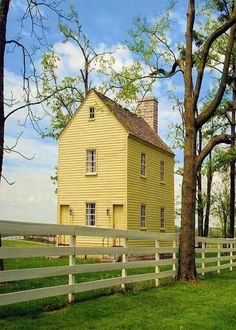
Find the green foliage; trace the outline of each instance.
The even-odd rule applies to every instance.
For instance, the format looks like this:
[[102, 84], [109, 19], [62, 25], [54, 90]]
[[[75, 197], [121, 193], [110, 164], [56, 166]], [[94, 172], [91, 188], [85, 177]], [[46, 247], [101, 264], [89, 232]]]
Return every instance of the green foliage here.
[[[233, 8], [234, 0], [225, 1], [223, 0], [210, 0], [205, 2], [207, 3], [200, 8], [199, 12], [204, 18], [203, 20], [198, 22], [198, 31], [202, 32], [195, 32], [195, 39], [196, 45], [199, 41], [201, 45], [211, 33], [229, 18]], [[224, 56], [227, 42], [228, 38], [228, 33], [224, 33], [224, 34], [217, 38], [217, 40], [213, 43], [208, 59], [208, 67], [213, 70], [217, 70], [221, 71], [222, 63], [222, 57]], [[236, 51], [236, 47], [234, 45], [233, 55]]]
[[[44, 55], [41, 62], [43, 71], [42, 90], [42, 95], [45, 97], [52, 95], [47, 100], [47, 107], [52, 110], [48, 112], [51, 118], [50, 128], [46, 129], [43, 135], [45, 136], [49, 136], [56, 139], [71, 117], [85, 97], [92, 84], [92, 78], [95, 73], [100, 74], [105, 73], [107, 66], [111, 64], [112, 59], [108, 59], [105, 57], [106, 53], [102, 51], [96, 51], [90, 43], [88, 37], [84, 34], [76, 11], [72, 6], [69, 16], [69, 23], [65, 24], [59, 22], [58, 27], [63, 36], [63, 43], [71, 42], [75, 44], [81, 54], [81, 68], [75, 76], [64, 76], [60, 71], [60, 64], [61, 60], [59, 56], [52, 50]], [[96, 65], [100, 63], [101, 67], [97, 69]]]
[[217, 219], [218, 223], [221, 227], [222, 231], [222, 236], [224, 237], [228, 237], [229, 224], [230, 206], [229, 182], [229, 180], [228, 171], [227, 173], [218, 177], [217, 188], [213, 190], [212, 203], [212, 210], [213, 216]]
[[221, 22], [224, 21], [229, 18], [230, 14], [233, 10], [234, 2], [234, 0], [226, 0], [228, 1], [222, 0], [208, 0], [206, 3], [205, 8], [208, 10], [212, 11], [213, 8], [219, 11], [220, 15], [219, 14], [219, 19]]
[[225, 149], [221, 148], [217, 148], [215, 153], [214, 154], [212, 163], [213, 169], [214, 171], [223, 172], [228, 170], [231, 162], [234, 160], [236, 160], [236, 148], [231, 148]]
[[55, 138], [57, 138], [60, 133], [79, 105], [84, 98], [85, 94], [82, 85], [82, 80], [80, 76], [74, 77], [65, 77], [62, 79], [58, 79], [57, 72], [58, 66], [60, 62], [60, 58], [52, 51], [51, 53], [47, 53], [43, 56], [41, 64], [43, 69], [42, 94], [45, 96], [53, 94], [53, 97], [48, 98], [47, 103], [47, 107], [50, 107], [51, 121], [50, 128], [45, 131], [43, 136], [49, 136]]
[[149, 68], [151, 72], [158, 67], [165, 68], [166, 65], [172, 65], [175, 60], [175, 55], [171, 48], [171, 38], [169, 38], [170, 24], [171, 11], [175, 3], [174, 1], [169, 3], [167, 10], [156, 17], [154, 22], [151, 25], [145, 17], [138, 17], [133, 20], [133, 28], [129, 32], [132, 41], [126, 43], [128, 47], [137, 57], [137, 59], [143, 63]]

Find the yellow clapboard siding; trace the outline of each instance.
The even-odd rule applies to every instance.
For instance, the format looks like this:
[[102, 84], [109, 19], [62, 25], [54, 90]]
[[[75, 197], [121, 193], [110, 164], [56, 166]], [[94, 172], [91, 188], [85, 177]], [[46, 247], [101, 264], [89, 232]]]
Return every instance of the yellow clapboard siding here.
[[[96, 202], [96, 227], [113, 228], [113, 205], [123, 205], [124, 228], [140, 230], [140, 204], [146, 204], [146, 229], [152, 231], [160, 231], [160, 208], [165, 207], [165, 232], [174, 232], [174, 159], [172, 155], [162, 151], [143, 141], [131, 136], [119, 122], [93, 90], [82, 104], [59, 138], [58, 181], [58, 223], [60, 223], [60, 205], [68, 205], [71, 210], [70, 216], [67, 221], [71, 224], [85, 226], [86, 202]], [[97, 157], [97, 175], [86, 175], [86, 149], [96, 149]], [[91, 245], [100, 246], [104, 244], [103, 238], [82, 238], [80, 242], [81, 246]], [[146, 154], [146, 178], [140, 178], [140, 156], [142, 152]], [[165, 161], [165, 183], [160, 183], [160, 159]], [[89, 120], [89, 109], [92, 105], [95, 109], [95, 120]], [[146, 245], [153, 245], [155, 242], [133, 241], [129, 244]], [[109, 215], [106, 213], [109, 208]]]
[[[140, 230], [140, 212], [141, 204], [146, 204], [146, 229], [149, 231], [160, 231], [160, 208], [165, 207], [165, 232], [175, 232], [174, 219], [174, 160], [173, 156], [163, 152], [152, 146], [140, 141], [133, 137], [128, 137], [128, 208], [127, 212], [128, 222], [128, 229]], [[141, 153], [146, 154], [146, 174], [145, 178], [140, 176], [140, 161]], [[165, 163], [165, 183], [160, 183], [160, 162], [162, 159]], [[150, 242], [141, 242], [133, 241], [132, 244], [143, 245], [150, 245]]]
[[[126, 212], [127, 168], [126, 163], [127, 133], [111, 112], [107, 108], [95, 93], [91, 92], [90, 95], [81, 106], [67, 126], [59, 138], [58, 181], [58, 222], [60, 222], [60, 205], [64, 205], [68, 204], [72, 209], [72, 214], [70, 218], [70, 224], [85, 225], [86, 202], [96, 202], [96, 226], [100, 227], [109, 228], [113, 228], [112, 210], [113, 204], [123, 204], [124, 210], [124, 220], [126, 224]], [[97, 175], [93, 176], [86, 175], [86, 149], [96, 149], [97, 155]], [[87, 243], [101, 246], [103, 240], [90, 237]], [[89, 120], [89, 107], [95, 107], [95, 120]], [[86, 240], [82, 239], [80, 244], [83, 246]], [[106, 209], [110, 209], [110, 213], [108, 216]]]

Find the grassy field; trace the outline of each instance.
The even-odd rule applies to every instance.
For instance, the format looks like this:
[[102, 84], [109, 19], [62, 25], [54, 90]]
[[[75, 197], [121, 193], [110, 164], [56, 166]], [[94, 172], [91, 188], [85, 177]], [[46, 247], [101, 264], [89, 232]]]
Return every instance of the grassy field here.
[[[129, 286], [127, 292], [122, 292], [118, 289], [102, 290], [94, 292], [87, 292], [76, 296], [76, 304], [68, 306], [66, 302], [66, 297], [58, 297], [2, 307], [0, 311], [0, 329], [43, 329], [47, 328], [54, 329], [121, 329], [227, 329], [236, 329], [236, 319], [235, 315], [236, 305], [235, 291], [236, 287], [236, 270], [232, 272], [226, 270], [220, 274], [208, 274], [205, 281], [199, 279], [197, 283], [183, 284], [175, 283], [174, 279], [162, 280], [160, 289], [151, 288], [152, 283]], [[6, 261], [6, 268], [18, 268], [63, 265], [68, 263], [67, 258], [52, 259], [38, 258], [29, 258], [31, 259], [11, 260]], [[44, 285], [54, 285], [66, 283], [67, 277], [60, 278], [35, 280], [3, 285], [0, 289], [2, 293], [11, 290], [22, 290], [22, 288], [40, 287]], [[77, 281], [91, 280], [107, 276], [119, 276], [119, 272], [112, 272], [101, 274], [85, 274], [77, 278]], [[88, 262], [83, 259], [78, 262]], [[5, 241], [4, 244], [12, 244]]]

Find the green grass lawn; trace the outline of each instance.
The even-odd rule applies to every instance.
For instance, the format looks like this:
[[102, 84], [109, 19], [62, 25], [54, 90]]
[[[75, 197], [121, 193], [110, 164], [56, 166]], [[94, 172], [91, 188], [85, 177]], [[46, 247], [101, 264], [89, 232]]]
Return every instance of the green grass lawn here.
[[[76, 295], [76, 304], [69, 306], [66, 302], [66, 297], [58, 297], [1, 307], [0, 312], [0, 329], [69, 329], [135, 329], [236, 329], [236, 299], [235, 295], [236, 287], [236, 271], [231, 272], [227, 270], [219, 274], [207, 274], [204, 281], [200, 279], [195, 283], [185, 284], [177, 283], [172, 279], [162, 280], [159, 288], [152, 288], [152, 283], [130, 285], [127, 292], [122, 292], [118, 289], [101, 290]], [[6, 260], [6, 268], [17, 268], [63, 265], [68, 263], [67, 258], [51, 259], [39, 258], [21, 259], [22, 260]], [[4, 284], [0, 289], [2, 293], [10, 289], [20, 290], [24, 288], [38, 287], [46, 285], [55, 285], [67, 283], [67, 276], [53, 279], [42, 279], [9, 284]], [[92, 280], [107, 276], [119, 276], [121, 272], [108, 272], [110, 273], [84, 274], [77, 277], [77, 281]], [[133, 270], [133, 273], [142, 272], [145, 270]], [[77, 262], [88, 262], [83, 259]]]

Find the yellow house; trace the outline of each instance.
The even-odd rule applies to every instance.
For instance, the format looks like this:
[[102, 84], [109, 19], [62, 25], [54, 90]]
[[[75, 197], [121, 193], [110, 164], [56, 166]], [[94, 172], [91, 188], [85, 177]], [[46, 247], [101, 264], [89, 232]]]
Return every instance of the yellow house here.
[[[110, 99], [94, 90], [91, 90], [60, 135], [59, 140], [58, 181], [58, 223], [107, 228], [174, 232], [174, 155], [170, 148], [161, 140], [157, 133], [158, 103], [154, 97], [145, 98], [139, 105], [139, 116], [128, 111]], [[79, 241], [79, 245], [104, 245], [104, 239], [88, 239], [84, 238]], [[115, 244], [120, 244], [116, 240]]]

